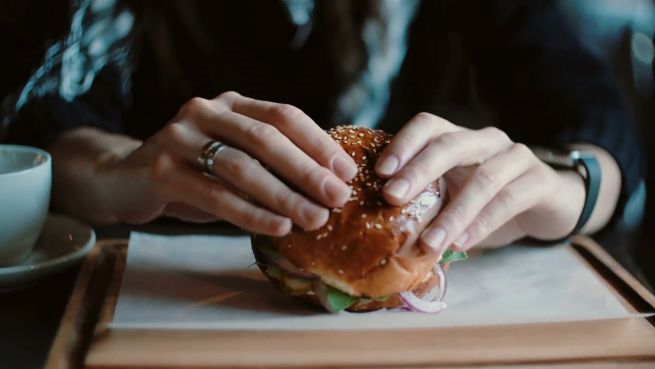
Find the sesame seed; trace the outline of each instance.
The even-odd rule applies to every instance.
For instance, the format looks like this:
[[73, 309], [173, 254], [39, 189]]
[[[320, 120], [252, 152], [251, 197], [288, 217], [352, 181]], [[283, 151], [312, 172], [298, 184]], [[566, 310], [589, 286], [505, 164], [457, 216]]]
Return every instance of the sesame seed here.
[[347, 245], [342, 245], [341, 248], [344, 252], [347, 248]]
[[387, 261], [386, 259], [382, 259], [380, 262], [380, 265], [384, 265], [388, 262]]
[[338, 272], [340, 274], [344, 274], [343, 270], [339, 269]]
[[377, 223], [374, 225], [376, 229], [382, 229], [382, 225], [378, 223]]
[[328, 231], [332, 231], [333, 229], [332, 225], [329, 225], [328, 223], [327, 227]]
[[361, 218], [365, 218], [366, 216], [366, 215], [364, 212], [362, 215], [361, 213]]
[[288, 248], [292, 248], [292, 244], [288, 244], [287, 246]]

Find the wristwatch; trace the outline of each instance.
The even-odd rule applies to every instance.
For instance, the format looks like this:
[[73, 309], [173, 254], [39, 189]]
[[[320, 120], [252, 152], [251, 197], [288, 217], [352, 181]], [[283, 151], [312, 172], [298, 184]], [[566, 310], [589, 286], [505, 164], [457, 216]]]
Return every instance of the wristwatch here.
[[597, 159], [592, 153], [578, 150], [570, 150], [552, 149], [540, 147], [533, 147], [532, 150], [539, 159], [556, 169], [569, 169], [577, 171], [583, 177], [585, 185], [585, 200], [581, 214], [579, 219], [571, 234], [579, 232], [585, 225], [592, 214], [598, 198], [601, 181], [601, 170]]

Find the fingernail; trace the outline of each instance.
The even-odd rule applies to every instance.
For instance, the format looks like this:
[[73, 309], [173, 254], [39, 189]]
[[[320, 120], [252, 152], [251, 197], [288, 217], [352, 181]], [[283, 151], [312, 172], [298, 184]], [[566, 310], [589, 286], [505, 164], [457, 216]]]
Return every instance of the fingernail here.
[[353, 161], [349, 158], [341, 156], [336, 156], [332, 164], [332, 168], [335, 173], [342, 179], [347, 181], [351, 179], [356, 175], [357, 171], [357, 167]]
[[275, 236], [283, 236], [287, 234], [291, 231], [292, 225], [292, 221], [288, 218], [280, 218], [282, 217], [274, 219], [271, 223], [272, 229], [272, 230]]
[[301, 215], [305, 223], [305, 227], [303, 227], [306, 231], [313, 230], [319, 228], [324, 225], [327, 220], [329, 216], [329, 211], [326, 209], [312, 204], [308, 204], [301, 207]]
[[402, 199], [406, 196], [408, 192], [410, 187], [410, 183], [407, 179], [403, 178], [398, 178], [400, 179], [395, 179], [391, 180], [385, 185], [384, 190], [387, 194], [393, 197], [398, 199]]
[[399, 164], [398, 158], [394, 155], [389, 155], [377, 164], [377, 171], [379, 174], [388, 176], [393, 174], [396, 170]]
[[421, 238], [425, 244], [426, 244], [436, 252], [434, 253], [442, 253], [442, 244], [446, 237], [446, 231], [441, 227], [437, 227], [426, 230], [422, 233]]
[[466, 231], [462, 233], [454, 243], [455, 246], [459, 248], [463, 248], [466, 244], [469, 238], [469, 235]]
[[350, 187], [335, 178], [328, 178], [325, 182], [324, 187], [325, 193], [328, 198], [333, 201], [340, 204], [345, 202], [350, 196], [351, 191]]

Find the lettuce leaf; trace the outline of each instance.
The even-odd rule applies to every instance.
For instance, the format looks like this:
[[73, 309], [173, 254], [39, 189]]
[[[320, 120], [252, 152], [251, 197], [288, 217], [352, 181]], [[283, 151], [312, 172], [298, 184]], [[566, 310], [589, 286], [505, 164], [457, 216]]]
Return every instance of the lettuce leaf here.
[[358, 302], [359, 298], [350, 295], [326, 284], [325, 288], [327, 302], [330, 306], [330, 311], [336, 313], [344, 310]]
[[440, 264], [444, 265], [457, 261], [465, 260], [469, 257], [468, 256], [465, 252], [457, 252], [450, 249], [447, 249], [443, 254], [441, 260], [440, 259]]
[[280, 280], [282, 276], [280, 269], [275, 266], [270, 265], [265, 267], [265, 273], [271, 278]]

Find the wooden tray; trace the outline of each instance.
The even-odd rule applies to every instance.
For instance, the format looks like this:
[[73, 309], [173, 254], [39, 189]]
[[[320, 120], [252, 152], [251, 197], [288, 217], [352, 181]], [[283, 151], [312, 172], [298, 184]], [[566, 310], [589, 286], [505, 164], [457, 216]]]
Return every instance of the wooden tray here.
[[[296, 367], [331, 368], [354, 367], [478, 367], [482, 366], [507, 367], [532, 367], [612, 368], [616, 367], [655, 368], [655, 318], [633, 318], [572, 322], [470, 327], [458, 327], [380, 331], [218, 331], [144, 329], [111, 329], [106, 326], [112, 319], [126, 260], [127, 244], [125, 240], [105, 240], [99, 242], [89, 255], [79, 276], [46, 363], [46, 369], [81, 368], [216, 368], [237, 367], [241, 368], [268, 367], [285, 368]], [[624, 304], [636, 312], [655, 312], [655, 297], [590, 238], [578, 237], [573, 240], [573, 247], [610, 286]]]

